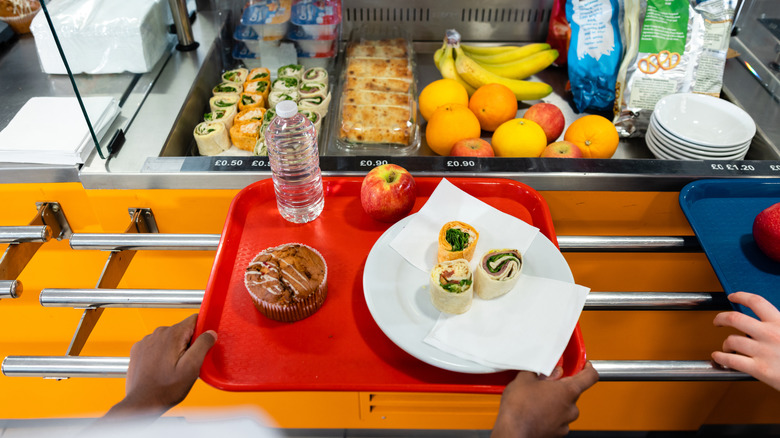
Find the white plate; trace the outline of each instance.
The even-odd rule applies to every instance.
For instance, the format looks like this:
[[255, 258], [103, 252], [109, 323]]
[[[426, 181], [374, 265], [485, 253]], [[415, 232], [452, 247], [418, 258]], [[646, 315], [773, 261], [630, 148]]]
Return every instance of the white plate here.
[[655, 157], [659, 159], [668, 160], [677, 160], [677, 158], [670, 156], [665, 152], [656, 147], [656, 144], [652, 138], [648, 131], [645, 136], [645, 142], [648, 148]]
[[671, 133], [685, 140], [710, 146], [731, 145], [741, 144], [752, 139], [756, 131], [755, 123], [748, 113], [726, 100], [707, 95], [688, 93], [666, 95], [660, 99], [653, 111], [658, 122]]
[[[465, 373], [492, 373], [504, 370], [487, 367], [458, 357], [424, 343], [424, 339], [433, 327], [440, 313], [430, 302], [429, 291], [429, 274], [418, 269], [409, 263], [396, 251], [389, 244], [402, 230], [414, 215], [410, 215], [390, 227], [376, 242], [368, 255], [364, 269], [363, 282], [364, 295], [370, 312], [380, 329], [399, 347], [419, 360], [442, 369]], [[523, 255], [523, 270], [525, 274], [573, 283], [574, 279], [568, 264], [556, 246], [540, 232]], [[432, 236], [430, 245], [437, 245], [437, 236]], [[428, 251], [427, 247], [421, 246], [420, 251]]]
[[676, 158], [684, 160], [742, 160], [747, 153], [747, 149], [735, 152], [730, 152], [727, 154], [719, 154], [703, 153], [695, 150], [689, 149], [679, 145], [670, 143], [669, 141], [662, 138], [660, 139], [655, 131], [648, 129], [646, 136], [654, 145], [657, 148]]
[[736, 152], [748, 149], [751, 143], [751, 140], [740, 144], [732, 145], [711, 146], [690, 142], [679, 137], [670, 132], [659, 123], [658, 122], [654, 115], [652, 115], [649, 123], [648, 130], [654, 130], [657, 139], [663, 138], [670, 142], [709, 153], [713, 152], [717, 153], [724, 152], [731, 152], [732, 154]]
[[657, 142], [660, 142], [669, 147], [672, 147], [677, 150], [684, 151], [697, 155], [716, 158], [723, 157], [728, 157], [741, 154], [745, 154], [748, 150], [750, 146], [750, 142], [733, 147], [725, 148], [711, 148], [699, 146], [695, 146], [678, 138], [667, 135], [660, 126], [651, 124], [648, 128], [648, 132], [651, 132]]

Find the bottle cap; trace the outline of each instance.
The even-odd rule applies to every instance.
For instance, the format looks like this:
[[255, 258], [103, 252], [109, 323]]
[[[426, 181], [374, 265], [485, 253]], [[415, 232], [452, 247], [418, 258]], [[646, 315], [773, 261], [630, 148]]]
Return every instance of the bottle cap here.
[[277, 103], [276, 108], [276, 113], [278, 117], [284, 118], [288, 118], [293, 116], [298, 113], [298, 109], [297, 105], [294, 101], [290, 100], [285, 100]]

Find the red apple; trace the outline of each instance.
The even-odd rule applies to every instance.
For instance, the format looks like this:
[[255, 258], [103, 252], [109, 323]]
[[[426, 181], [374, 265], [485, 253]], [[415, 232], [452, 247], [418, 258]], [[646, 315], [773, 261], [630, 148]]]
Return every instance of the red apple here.
[[407, 215], [414, 205], [416, 198], [416, 186], [414, 178], [407, 170], [400, 166], [393, 164], [385, 164], [374, 168], [365, 176], [361, 186], [361, 204], [364, 211], [376, 220], [384, 222], [395, 222]]
[[523, 118], [531, 120], [540, 125], [544, 131], [547, 139], [548, 144], [557, 140], [564, 131], [565, 123], [565, 118], [561, 110], [553, 104], [547, 103], [539, 103], [531, 106], [524, 114]]
[[468, 138], [456, 142], [451, 149], [449, 155], [452, 156], [464, 156], [487, 157], [494, 157], [495, 155], [492, 146], [486, 141], [480, 138]]
[[554, 142], [545, 147], [540, 157], [549, 157], [572, 158], [582, 158], [583, 154], [580, 148], [575, 144], [564, 140], [562, 141]]
[[759, 213], [754, 220], [752, 232], [754, 239], [759, 247], [767, 256], [780, 263], [780, 203], [776, 203]]

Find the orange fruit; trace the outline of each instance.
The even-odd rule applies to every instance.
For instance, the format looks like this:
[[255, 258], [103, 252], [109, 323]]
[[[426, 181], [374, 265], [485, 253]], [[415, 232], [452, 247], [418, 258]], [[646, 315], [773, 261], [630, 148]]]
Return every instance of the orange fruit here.
[[568, 127], [564, 135], [564, 140], [576, 144], [582, 151], [585, 158], [611, 158], [617, 149], [619, 142], [619, 136], [613, 123], [608, 119], [599, 115], [587, 115], [576, 120]]
[[454, 103], [449, 103], [436, 109], [427, 124], [426, 129], [426, 139], [429, 146], [434, 152], [440, 155], [445, 156], [449, 155], [451, 148], [457, 141], [468, 138], [480, 137], [481, 131], [479, 122], [474, 114], [470, 111], [466, 105]]
[[517, 115], [518, 105], [516, 96], [508, 87], [502, 84], [492, 83], [479, 87], [473, 94], [469, 100], [468, 104], [469, 108], [477, 117], [483, 130], [493, 132], [502, 124], [507, 121], [514, 119]]
[[543, 129], [535, 122], [522, 118], [516, 118], [508, 121], [500, 125], [493, 134], [491, 142], [496, 156], [501, 157], [539, 157], [547, 145], [547, 139]]
[[429, 121], [436, 109], [440, 106], [450, 103], [456, 103], [464, 105], [468, 105], [469, 99], [466, 89], [459, 83], [452, 79], [442, 79], [433, 82], [426, 86], [422, 91], [419, 97], [419, 108], [424, 120]]

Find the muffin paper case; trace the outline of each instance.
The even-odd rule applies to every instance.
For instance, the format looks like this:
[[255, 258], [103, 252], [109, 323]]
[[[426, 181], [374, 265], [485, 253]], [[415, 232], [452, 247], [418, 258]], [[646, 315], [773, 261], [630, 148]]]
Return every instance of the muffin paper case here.
[[14, 1], [8, 0], [2, 0], [0, 3], [0, 20], [5, 22], [18, 34], [25, 34], [30, 32], [30, 26], [33, 19], [40, 10], [41, 6], [39, 2], [34, 0], [18, 0]]
[[[327, 279], [328, 269], [324, 257], [315, 249], [307, 245], [298, 243], [290, 243], [270, 248], [257, 254], [247, 268], [244, 279], [246, 288], [250, 295], [255, 306], [262, 314], [271, 319], [283, 322], [294, 322], [305, 318], [316, 312], [323, 304], [327, 295]], [[305, 297], [301, 300], [297, 300], [300, 294], [294, 293], [292, 303], [273, 303], [258, 297], [254, 289], [261, 283], [249, 276], [257, 277], [261, 272], [249, 269], [258, 263], [257, 260], [264, 255], [284, 250], [296, 246], [306, 249], [316, 255], [321, 263], [323, 271], [323, 277], [319, 285]]]

